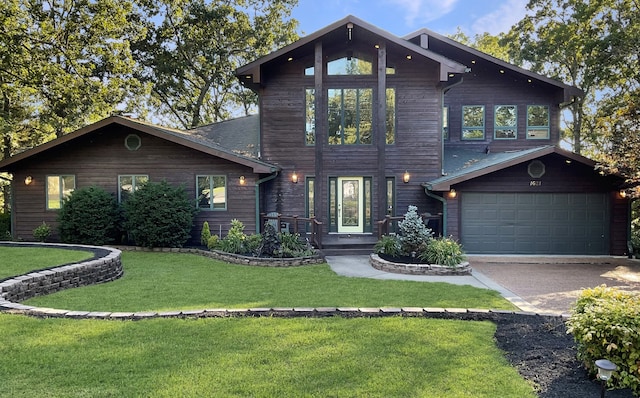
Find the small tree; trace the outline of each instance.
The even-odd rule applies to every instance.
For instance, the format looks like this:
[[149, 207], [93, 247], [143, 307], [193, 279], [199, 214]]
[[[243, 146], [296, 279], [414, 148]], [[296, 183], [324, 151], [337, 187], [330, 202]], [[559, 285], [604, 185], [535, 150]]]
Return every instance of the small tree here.
[[281, 243], [276, 230], [272, 223], [266, 222], [264, 226], [264, 230], [262, 238], [262, 248], [261, 253], [270, 256], [274, 256], [279, 249], [280, 249]]
[[159, 183], [149, 182], [133, 193], [129, 197], [124, 203], [125, 215], [125, 227], [134, 243], [139, 246], [152, 247], [181, 247], [191, 238], [191, 230], [195, 213], [195, 205], [188, 197], [183, 187], [175, 187], [163, 180]]
[[423, 246], [427, 244], [432, 237], [432, 232], [425, 224], [420, 216], [418, 215], [416, 206], [410, 205], [407, 212], [404, 217], [404, 220], [399, 222], [398, 225], [400, 229], [400, 240], [402, 251], [409, 256], [412, 252], [419, 252]]
[[113, 243], [119, 235], [121, 217], [119, 208], [115, 197], [99, 187], [94, 186], [76, 190], [64, 202], [58, 214], [59, 229], [60, 237], [63, 242], [93, 245], [102, 245]]
[[210, 238], [211, 238], [211, 233], [209, 225], [207, 221], [204, 221], [203, 224], [201, 234], [201, 244], [205, 246], [207, 246]]

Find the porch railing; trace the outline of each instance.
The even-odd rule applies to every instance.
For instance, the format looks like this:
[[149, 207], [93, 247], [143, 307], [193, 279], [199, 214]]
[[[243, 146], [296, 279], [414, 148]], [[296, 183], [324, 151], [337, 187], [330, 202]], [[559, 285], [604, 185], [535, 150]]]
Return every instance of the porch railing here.
[[[399, 231], [398, 222], [403, 220], [405, 216], [391, 216], [387, 215], [384, 219], [377, 222], [377, 226], [378, 240], [384, 235], [387, 235], [391, 233], [397, 234]], [[422, 213], [421, 217], [423, 221], [433, 232], [435, 236], [442, 236], [442, 214], [432, 215], [429, 213]]]
[[296, 215], [292, 216], [288, 216], [277, 213], [261, 213], [261, 229], [263, 229], [266, 222], [272, 222], [277, 232], [287, 232], [301, 235], [307, 238], [312, 245], [319, 249], [322, 249], [322, 223], [313, 217], [308, 218], [304, 217], [300, 217]]

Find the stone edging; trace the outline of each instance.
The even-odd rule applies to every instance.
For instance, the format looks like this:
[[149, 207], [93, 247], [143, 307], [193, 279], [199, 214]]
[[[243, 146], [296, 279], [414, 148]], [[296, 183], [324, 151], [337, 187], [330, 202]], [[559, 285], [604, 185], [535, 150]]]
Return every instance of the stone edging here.
[[[10, 246], [32, 246], [86, 250], [94, 252], [94, 258], [82, 262], [49, 268], [6, 279], [0, 282], [0, 310], [13, 308], [23, 305], [15, 303], [37, 296], [49, 294], [62, 290], [70, 288], [112, 281], [120, 278], [123, 274], [121, 259], [121, 251], [113, 248], [81, 245], [23, 243], [11, 242]], [[99, 253], [104, 253], [102, 257], [97, 257]]]
[[153, 249], [141, 247], [115, 246], [122, 251], [139, 251], [162, 252], [169, 252], [188, 253], [195, 254], [234, 264], [267, 267], [290, 267], [307, 265], [320, 264], [325, 262], [324, 258], [319, 254], [314, 256], [291, 258], [273, 258], [253, 257], [213, 250], [211, 251], [193, 248], [153, 248]]
[[455, 267], [450, 267], [441, 265], [427, 264], [415, 264], [395, 263], [382, 259], [375, 253], [370, 255], [370, 264], [374, 268], [381, 271], [401, 274], [416, 275], [445, 276], [450, 276], [471, 275], [472, 269], [468, 262], [464, 262]]

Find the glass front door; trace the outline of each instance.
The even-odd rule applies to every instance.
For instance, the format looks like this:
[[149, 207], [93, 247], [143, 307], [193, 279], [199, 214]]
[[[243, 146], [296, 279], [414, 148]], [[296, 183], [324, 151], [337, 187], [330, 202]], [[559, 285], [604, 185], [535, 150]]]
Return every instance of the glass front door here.
[[363, 177], [340, 177], [338, 180], [338, 233], [362, 233], [364, 224], [363, 187]]

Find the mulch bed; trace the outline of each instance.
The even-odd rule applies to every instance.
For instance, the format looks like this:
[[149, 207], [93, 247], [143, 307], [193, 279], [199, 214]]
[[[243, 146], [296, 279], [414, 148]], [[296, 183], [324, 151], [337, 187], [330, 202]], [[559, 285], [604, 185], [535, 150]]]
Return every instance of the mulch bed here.
[[[539, 398], [570, 398], [599, 397], [601, 390], [601, 384], [589, 376], [580, 361], [576, 358], [577, 353], [572, 336], [567, 334], [564, 323], [560, 319], [551, 320], [540, 317], [522, 317], [498, 320], [495, 337], [498, 345], [506, 354], [507, 359], [519, 372], [523, 377], [531, 382], [536, 386]], [[634, 398], [633, 394], [630, 389], [606, 391], [606, 398]]]

